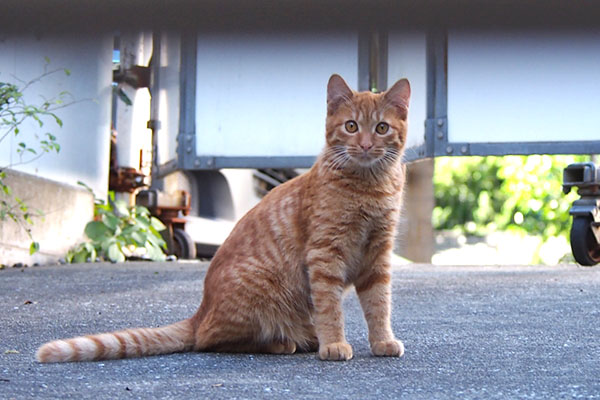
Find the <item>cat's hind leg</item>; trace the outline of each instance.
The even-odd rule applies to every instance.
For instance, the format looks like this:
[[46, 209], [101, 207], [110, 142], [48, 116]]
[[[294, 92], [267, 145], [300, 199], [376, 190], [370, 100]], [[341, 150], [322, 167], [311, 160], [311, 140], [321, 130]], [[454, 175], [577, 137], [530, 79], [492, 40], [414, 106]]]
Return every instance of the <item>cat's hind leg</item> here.
[[248, 339], [244, 339], [240, 338], [240, 341], [230, 341], [212, 344], [212, 345], [199, 349], [199, 351], [215, 352], [234, 353], [277, 354], [294, 354], [297, 348], [295, 342], [288, 340], [277, 340], [270, 342], [261, 342]]

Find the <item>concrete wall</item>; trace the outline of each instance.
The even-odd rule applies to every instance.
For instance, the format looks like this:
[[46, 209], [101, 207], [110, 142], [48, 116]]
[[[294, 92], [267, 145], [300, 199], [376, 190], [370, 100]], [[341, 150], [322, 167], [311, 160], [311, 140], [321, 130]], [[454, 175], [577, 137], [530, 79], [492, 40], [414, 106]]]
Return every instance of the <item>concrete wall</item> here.
[[[11, 265], [18, 263], [30, 264], [37, 263], [42, 264], [56, 261], [64, 256], [71, 246], [83, 240], [85, 224], [93, 219], [93, 196], [85, 189], [64, 184], [16, 171], [6, 170], [7, 176], [4, 182], [12, 188], [13, 194], [26, 202], [30, 209], [32, 215], [33, 225], [20, 225], [9, 219], [0, 223], [0, 264]], [[27, 234], [25, 228], [31, 229], [31, 234], [34, 240], [40, 243], [40, 251], [29, 257], [29, 247], [31, 240]], [[4, 195], [0, 193], [0, 200], [7, 200]], [[41, 212], [40, 216], [37, 211]]]

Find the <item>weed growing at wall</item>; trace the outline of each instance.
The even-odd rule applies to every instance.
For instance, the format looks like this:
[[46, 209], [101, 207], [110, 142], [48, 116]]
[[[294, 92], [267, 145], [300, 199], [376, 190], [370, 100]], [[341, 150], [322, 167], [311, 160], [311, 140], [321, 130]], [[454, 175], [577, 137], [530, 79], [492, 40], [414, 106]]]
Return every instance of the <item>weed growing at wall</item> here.
[[166, 244], [159, 233], [167, 227], [155, 217], [151, 216], [147, 208], [140, 206], [128, 206], [123, 200], [115, 200], [114, 193], [110, 191], [108, 203], [96, 198], [95, 207], [95, 218], [85, 226], [85, 234], [91, 241], [81, 243], [67, 253], [65, 259], [69, 263], [93, 262], [97, 259], [115, 262], [122, 262], [129, 258], [135, 257], [157, 261], [164, 261], [166, 257], [162, 249], [166, 249]]

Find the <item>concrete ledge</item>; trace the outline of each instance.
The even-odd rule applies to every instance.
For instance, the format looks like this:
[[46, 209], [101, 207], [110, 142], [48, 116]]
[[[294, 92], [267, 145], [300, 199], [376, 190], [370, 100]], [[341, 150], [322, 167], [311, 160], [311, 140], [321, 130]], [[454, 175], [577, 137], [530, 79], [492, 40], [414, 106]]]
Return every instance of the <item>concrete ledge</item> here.
[[[0, 221], [0, 264], [11, 265], [16, 263], [31, 264], [44, 264], [54, 262], [65, 255], [68, 249], [84, 239], [84, 227], [93, 217], [94, 200], [92, 195], [84, 189], [12, 170], [5, 170], [7, 177], [4, 181], [11, 187], [14, 196], [18, 197], [26, 203], [32, 212], [33, 225], [29, 226], [34, 240], [40, 243], [40, 251], [32, 256], [28, 255], [31, 241], [23, 227], [11, 220]], [[5, 195], [1, 194], [0, 199], [8, 201]], [[41, 211], [42, 216], [38, 216], [37, 210]]]

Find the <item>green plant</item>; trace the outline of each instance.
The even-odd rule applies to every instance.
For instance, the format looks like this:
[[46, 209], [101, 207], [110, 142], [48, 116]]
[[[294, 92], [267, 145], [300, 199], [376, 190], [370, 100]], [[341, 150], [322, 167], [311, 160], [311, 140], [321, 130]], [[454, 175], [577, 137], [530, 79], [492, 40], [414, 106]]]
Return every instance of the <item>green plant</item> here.
[[573, 191], [565, 196], [562, 191], [562, 171], [569, 163], [587, 161], [589, 156], [562, 156], [535, 155], [531, 156], [445, 158], [436, 159], [434, 181], [436, 205], [433, 216], [434, 227], [441, 230], [454, 229], [468, 234], [482, 235], [499, 230], [506, 230], [540, 236], [544, 242], [552, 237], [559, 236], [568, 237], [570, 223], [569, 208], [578, 195]]
[[37, 104], [28, 102], [24, 96], [25, 92], [37, 83], [51, 75], [58, 73], [63, 73], [70, 76], [70, 71], [66, 69], [57, 69], [48, 71], [49, 60], [47, 58], [43, 74], [27, 82], [15, 78], [19, 83], [0, 82], [0, 144], [11, 136], [15, 138], [17, 159], [13, 161], [12, 154], [8, 165], [0, 166], [0, 221], [10, 219], [19, 225], [27, 234], [31, 240], [30, 249], [30, 255], [39, 250], [39, 243], [33, 239], [30, 226], [34, 224], [33, 216], [44, 216], [40, 210], [31, 210], [24, 200], [13, 194], [13, 190], [7, 182], [7, 173], [3, 170], [17, 166], [33, 162], [47, 153], [60, 153], [60, 146], [55, 135], [49, 132], [41, 133], [27, 129], [29, 135], [25, 135], [22, 131], [23, 124], [30, 120], [35, 121], [40, 129], [44, 127], [46, 119], [53, 120], [59, 128], [63, 126], [63, 122], [54, 112], [75, 102], [67, 101], [70, 96], [68, 92], [61, 92], [55, 98], [43, 99]]
[[96, 199], [94, 220], [87, 224], [84, 232], [91, 241], [81, 243], [67, 253], [66, 261], [70, 263], [75, 262], [79, 263], [89, 261], [93, 262], [98, 258], [115, 262], [123, 262], [128, 258], [135, 257], [146, 258], [155, 261], [165, 261], [165, 255], [162, 249], [166, 249], [166, 244], [159, 233], [166, 228], [160, 220], [152, 216], [147, 208], [140, 206], [128, 206], [123, 200], [114, 200], [114, 193], [110, 192], [107, 204], [102, 200]]

